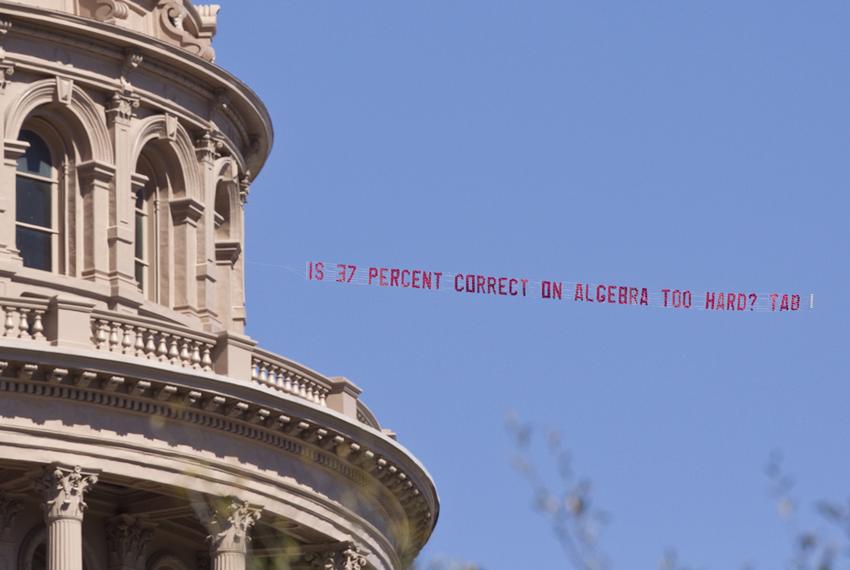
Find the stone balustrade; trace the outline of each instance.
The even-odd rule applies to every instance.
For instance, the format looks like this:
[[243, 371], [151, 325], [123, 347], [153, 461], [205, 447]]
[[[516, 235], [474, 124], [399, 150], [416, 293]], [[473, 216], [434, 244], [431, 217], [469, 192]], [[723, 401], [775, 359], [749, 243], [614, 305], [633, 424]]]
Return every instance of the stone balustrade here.
[[226, 333], [216, 334], [201, 332], [155, 319], [97, 309], [90, 303], [66, 299], [0, 298], [0, 340], [33, 342], [62, 347], [72, 347], [93, 350], [127, 359], [150, 362], [201, 373], [216, 373], [252, 383], [266, 389], [310, 402], [316, 405], [336, 411], [376, 429], [380, 427], [374, 415], [358, 400], [361, 390], [344, 377], [330, 378], [276, 354], [257, 348], [249, 338]]
[[179, 367], [212, 371], [212, 355], [216, 342], [216, 337], [212, 335], [203, 335], [174, 327], [165, 327], [153, 321], [112, 315], [105, 312], [94, 312], [91, 317], [92, 341], [98, 350], [168, 363]]
[[46, 338], [44, 334], [45, 328], [45, 315], [48, 309], [48, 302], [41, 300], [15, 299], [6, 299], [0, 298], [0, 311], [2, 311], [2, 327], [0, 327], [0, 337], [5, 338], [13, 338], [31, 340], [42, 340]]
[[322, 406], [327, 406], [327, 399], [333, 388], [333, 383], [319, 374], [272, 353], [259, 350], [255, 350], [252, 360], [252, 379], [258, 384], [272, 388], [276, 390], [303, 398]]

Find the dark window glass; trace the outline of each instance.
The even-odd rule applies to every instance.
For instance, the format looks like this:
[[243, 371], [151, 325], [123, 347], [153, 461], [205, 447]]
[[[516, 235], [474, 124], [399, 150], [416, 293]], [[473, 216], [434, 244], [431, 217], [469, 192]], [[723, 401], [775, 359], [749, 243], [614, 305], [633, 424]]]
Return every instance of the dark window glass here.
[[51, 183], [39, 181], [20, 176], [17, 176], [16, 215], [17, 221], [46, 228], [51, 228]]
[[16, 233], [16, 244], [22, 256], [24, 266], [42, 270], [50, 271], [52, 266], [51, 233], [18, 226]]
[[144, 259], [144, 230], [145, 216], [142, 214], [137, 212], [135, 216], [135, 257], [138, 259]]
[[52, 177], [52, 170], [51, 166], [52, 162], [49, 150], [45, 142], [33, 132], [29, 131], [22, 131], [19, 139], [28, 142], [30, 145], [25, 154], [18, 159], [17, 166], [17, 170], [21, 172], [26, 172], [46, 177]]
[[144, 290], [144, 274], [145, 268], [144, 264], [137, 261], [135, 264], [135, 278], [137, 283], [140, 290]]
[[144, 191], [140, 190], [136, 192], [135, 201], [135, 208], [138, 209], [143, 209], [144, 207], [144, 199], [143, 192]]

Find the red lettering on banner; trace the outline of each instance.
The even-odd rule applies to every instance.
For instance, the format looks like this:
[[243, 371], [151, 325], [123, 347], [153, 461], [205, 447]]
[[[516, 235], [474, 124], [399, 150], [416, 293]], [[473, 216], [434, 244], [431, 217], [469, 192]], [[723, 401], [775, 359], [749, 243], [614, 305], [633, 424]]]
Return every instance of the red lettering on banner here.
[[463, 280], [463, 276], [462, 274], [458, 274], [456, 275], [455, 276], [455, 280], [454, 286], [455, 284], [455, 290], [458, 292], [463, 292], [463, 288], [458, 286], [458, 280], [462, 281]]
[[507, 295], [506, 288], [506, 284], [507, 278], [503, 277], [498, 278], [498, 283], [499, 295], [505, 296]]
[[691, 308], [692, 304], [692, 295], [691, 291], [688, 290], [683, 293], [683, 306], [686, 308]]
[[796, 311], [800, 309], [800, 295], [794, 293], [791, 297], [791, 309], [792, 311]]
[[640, 305], [644, 306], [648, 306], [648, 299], [649, 297], [647, 288], [642, 288], [641, 291], [640, 301]]
[[[410, 270], [404, 269], [405, 270], [401, 270], [401, 276], [400, 280], [401, 284], [402, 287], [409, 288], [410, 286]], [[407, 282], [405, 279], [405, 275], [407, 275]]]
[[634, 287], [630, 287], [629, 290], [629, 304], [637, 304], [639, 303], [638, 296], [638, 289]]
[[496, 294], [496, 281], [497, 281], [495, 277], [487, 277], [487, 293], [490, 294]]
[[783, 294], [781, 300], [780, 307], [780, 311], [788, 311], [789, 309], [789, 299], [787, 294]]
[[378, 268], [374, 267], [370, 267], [368, 271], [368, 284], [371, 285], [374, 278], [378, 277]]
[[400, 271], [396, 268], [392, 268], [390, 271], [390, 286], [394, 287], [398, 287], [398, 283]]
[[727, 310], [735, 310], [735, 303], [736, 297], [734, 293], [728, 293], [727, 296], [727, 302], [726, 306]]
[[605, 302], [605, 298], [604, 294], [605, 290], [605, 286], [603, 285], [598, 285], [596, 291], [596, 301], [600, 303], [604, 303]]
[[706, 292], [705, 310], [706, 309], [714, 309], [715, 307], [715, 293], [711, 292]]
[[509, 281], [509, 292], [511, 296], [516, 296], [520, 293], [515, 288], [519, 282], [516, 278], [511, 278]]
[[476, 292], [480, 294], [486, 292], [484, 291], [486, 284], [486, 277], [482, 275], [478, 275], [477, 277], [476, 275]]
[[423, 272], [419, 270], [413, 270], [412, 273], [412, 287], [417, 289], [420, 288], [420, 277], [426, 272]]
[[549, 281], [545, 280], [541, 282], [541, 297], [547, 299], [563, 299], [563, 286], [562, 282]]
[[434, 276], [436, 277], [436, 289], [440, 289], [440, 281], [442, 274], [442, 272], [434, 272]]
[[614, 303], [614, 295], [615, 297], [614, 291], [617, 287], [613, 285], [609, 285], [607, 288], [607, 302], [610, 303]]
[[776, 309], [776, 301], [779, 296], [775, 293], [774, 293], [770, 295], [771, 303], [771, 311], [775, 311]]
[[382, 267], [380, 270], [380, 274], [379, 285], [383, 287], [389, 286], [388, 285], [387, 277], [386, 273], [388, 272], [387, 268]]
[[663, 302], [663, 306], [666, 307], [668, 306], [668, 294], [670, 293], [670, 289], [662, 289]]
[[527, 296], [527, 289], [528, 279], [522, 278], [520, 280], [522, 284], [522, 296]]
[[628, 304], [628, 287], [619, 286], [618, 289], [618, 304]]
[[581, 283], [577, 283], [575, 292], [574, 297], [574, 301], [584, 301], [585, 299], [584, 291]]
[[737, 293], [737, 299], [736, 310], [740, 311], [744, 311], [747, 307], [747, 298], [746, 294], [742, 293]]

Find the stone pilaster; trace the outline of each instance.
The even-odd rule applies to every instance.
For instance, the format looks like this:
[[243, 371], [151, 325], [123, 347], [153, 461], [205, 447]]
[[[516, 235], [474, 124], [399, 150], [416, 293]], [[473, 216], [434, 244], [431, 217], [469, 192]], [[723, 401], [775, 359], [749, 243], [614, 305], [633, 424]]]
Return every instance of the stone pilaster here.
[[83, 555], [82, 550], [82, 521], [87, 506], [84, 500], [85, 493], [97, 482], [97, 475], [83, 472], [79, 466], [71, 468], [54, 464], [45, 468], [42, 478], [36, 484], [38, 490], [42, 493], [47, 531], [48, 570], [82, 570]]
[[23, 507], [22, 503], [18, 500], [8, 496], [4, 493], [0, 493], [0, 570], [11, 570], [14, 568], [17, 546], [11, 534], [15, 519]]
[[198, 313], [207, 330], [211, 330], [221, 323], [221, 319], [216, 310], [216, 272], [214, 247], [216, 183], [214, 169], [215, 162], [223, 145], [220, 139], [220, 134], [213, 130], [209, 130], [200, 138], [196, 142], [196, 153], [201, 170], [201, 178], [207, 204], [200, 222], [200, 227], [198, 232], [197, 269], [196, 273], [197, 287], [197, 301]]
[[109, 570], [142, 570], [147, 547], [153, 536], [154, 525], [146, 522], [139, 518], [123, 514], [110, 519], [107, 524], [106, 531], [107, 544], [109, 553]]
[[4, 140], [3, 151], [3, 159], [2, 177], [0, 177], [1, 187], [11, 189], [0, 194], [0, 260], [7, 260], [18, 266], [23, 265], [16, 246], [16, 185], [17, 161], [26, 151], [30, 147], [28, 142], [11, 139]]
[[125, 173], [133, 173], [136, 166], [133, 162], [130, 133], [136, 110], [139, 106], [139, 99], [126, 84], [122, 89], [114, 93], [107, 111], [108, 122], [114, 146], [115, 166], [116, 171], [125, 174], [116, 178], [114, 182], [114, 191], [110, 193], [107, 216], [102, 227], [107, 228], [107, 241], [109, 272], [108, 278], [112, 291], [112, 296], [118, 298], [132, 297], [136, 291], [134, 263], [134, 211], [135, 199], [133, 195], [132, 178]]
[[175, 245], [174, 250], [174, 274], [173, 278], [175, 295], [174, 308], [179, 311], [189, 314], [197, 314], [197, 283], [196, 279], [198, 238], [198, 222], [203, 217], [205, 209], [203, 204], [191, 198], [180, 198], [171, 201], [171, 211], [174, 228]]
[[[83, 236], [83, 252], [82, 277], [96, 282], [106, 282], [109, 277], [109, 245], [107, 229], [113, 195], [113, 187], [116, 171], [114, 166], [94, 160], [78, 164], [77, 170], [83, 207], [83, 219], [86, 220], [87, 230]], [[128, 237], [124, 236], [126, 242]]]
[[208, 503], [197, 507], [199, 517], [209, 533], [208, 539], [210, 543], [211, 570], [246, 570], [248, 546], [250, 539], [249, 532], [260, 517], [261, 509], [234, 498], [224, 498], [222, 499], [213, 499]]

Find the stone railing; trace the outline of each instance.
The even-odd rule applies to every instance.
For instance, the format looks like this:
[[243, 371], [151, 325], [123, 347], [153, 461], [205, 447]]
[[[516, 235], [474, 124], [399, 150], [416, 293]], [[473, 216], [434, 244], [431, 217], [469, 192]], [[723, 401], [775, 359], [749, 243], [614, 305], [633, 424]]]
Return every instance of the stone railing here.
[[327, 399], [334, 387], [332, 381], [318, 373], [297, 364], [270, 352], [255, 349], [252, 359], [252, 380], [264, 386], [303, 398], [322, 406], [327, 406]]
[[3, 338], [14, 338], [32, 340], [45, 340], [45, 317], [49, 304], [47, 300], [18, 298], [14, 299], [0, 298], [0, 311], [2, 315], [0, 334]]
[[196, 333], [182, 328], [166, 326], [156, 321], [137, 317], [127, 317], [106, 312], [94, 311], [91, 317], [92, 342], [98, 350], [168, 363], [179, 367], [212, 371], [213, 363], [212, 356], [217, 340], [215, 336]]
[[359, 401], [360, 389], [344, 377], [328, 377], [276, 354], [258, 348], [250, 338], [226, 333], [212, 334], [155, 319], [97, 309], [92, 304], [77, 300], [54, 298], [50, 299], [8, 298], [0, 297], [0, 340], [39, 342], [58, 347], [89, 349], [117, 356], [123, 359], [157, 363], [200, 373], [215, 373], [244, 381], [339, 412], [366, 425], [380, 429], [377, 420], [368, 408]]

